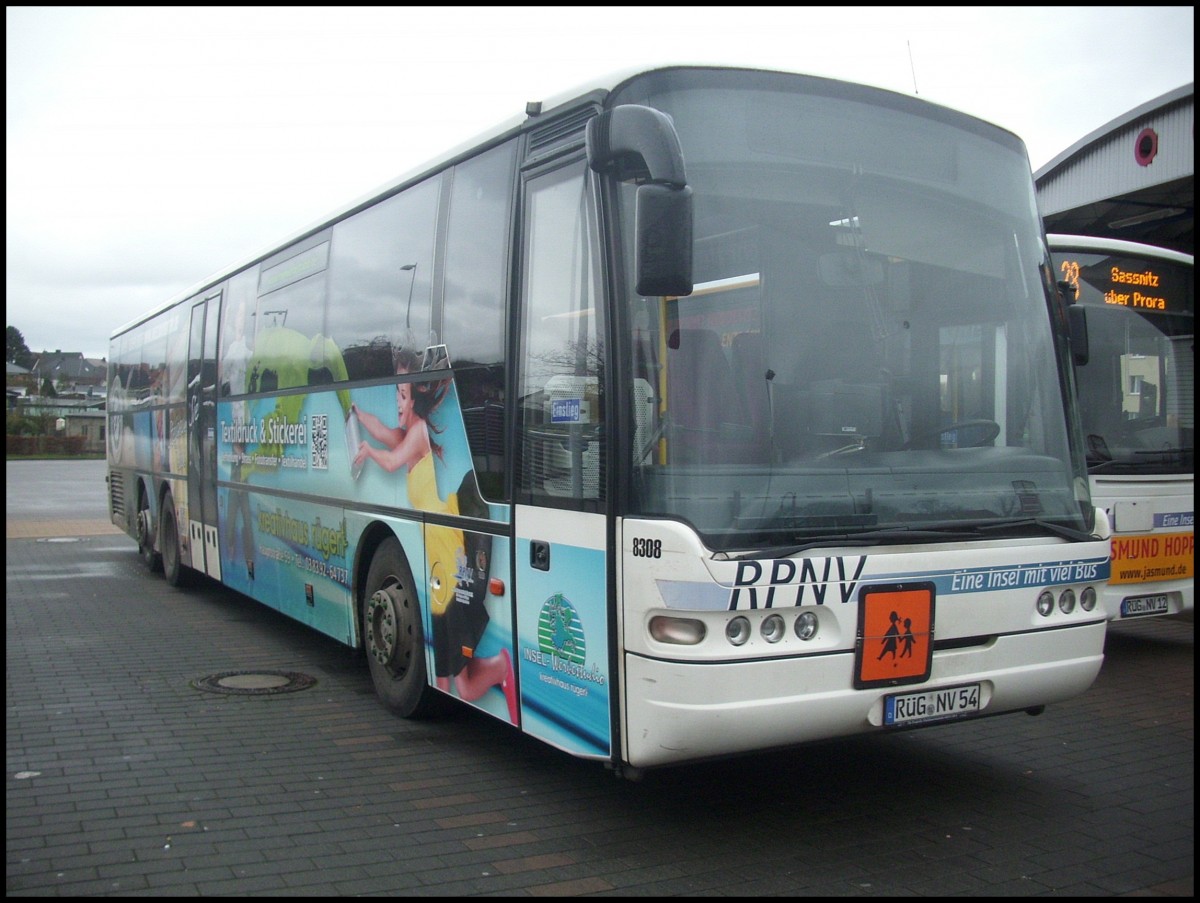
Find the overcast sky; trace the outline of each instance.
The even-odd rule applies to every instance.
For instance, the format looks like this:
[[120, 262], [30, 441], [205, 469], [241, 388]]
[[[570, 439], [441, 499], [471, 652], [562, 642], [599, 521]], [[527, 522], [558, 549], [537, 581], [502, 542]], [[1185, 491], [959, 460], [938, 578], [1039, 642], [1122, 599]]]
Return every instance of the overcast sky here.
[[19, 328], [32, 352], [60, 349], [104, 358], [111, 330], [424, 162], [525, 110], [525, 102], [555, 96], [594, 77], [633, 66], [692, 61], [779, 68], [864, 82], [955, 107], [1010, 129], [1025, 140], [1035, 170], [1087, 134], [1131, 109], [1194, 80], [1194, 7], [685, 7], [113, 8], [7, 6], [6, 10], [7, 324]]

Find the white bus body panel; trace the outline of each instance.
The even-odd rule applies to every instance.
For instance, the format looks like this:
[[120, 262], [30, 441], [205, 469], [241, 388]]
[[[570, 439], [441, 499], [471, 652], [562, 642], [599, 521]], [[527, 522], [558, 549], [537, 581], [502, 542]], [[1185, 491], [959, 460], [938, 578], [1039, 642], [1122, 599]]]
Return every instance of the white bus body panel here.
[[[736, 754], [879, 729], [885, 697], [896, 690], [859, 691], [852, 689], [853, 649], [834, 655], [729, 663], [668, 662], [627, 654], [625, 757], [634, 767], [649, 767], [695, 757]], [[958, 686], [967, 681], [982, 683], [981, 713], [1011, 711], [1062, 701], [1084, 692], [1094, 681], [1102, 665], [1105, 624], [1094, 622], [1068, 629], [1003, 636], [981, 647], [935, 653], [933, 673], [924, 688]]]
[[[881, 729], [886, 697], [941, 688], [978, 686], [978, 705], [971, 716], [1034, 708], [1074, 697], [1089, 688], [1102, 665], [1106, 620], [1102, 607], [1038, 614], [1034, 603], [1044, 589], [1058, 596], [1070, 588], [1077, 598], [1088, 585], [1099, 593], [1108, 572], [1109, 542], [1067, 543], [1045, 538], [1010, 540], [1000, 545], [904, 546], [881, 551], [868, 547], [816, 551], [813, 556], [738, 562], [713, 560], [690, 529], [669, 520], [625, 520], [619, 528], [621, 575], [622, 756], [633, 767], [651, 767], [691, 759], [740, 753]], [[854, 688], [860, 592], [866, 585], [933, 584], [935, 645], [929, 677], [916, 685]], [[691, 645], [658, 642], [648, 628], [654, 616], [689, 618], [705, 623], [704, 640]], [[724, 625], [739, 615], [751, 621], [750, 639], [737, 648], [728, 641]], [[802, 641], [793, 630], [796, 616], [805, 609], [817, 614], [819, 626], [814, 638]], [[773, 614], [783, 614], [787, 629], [777, 642], [768, 642], [759, 631], [763, 621]], [[956, 639], [962, 646], [938, 648]]]
[[1112, 528], [1112, 574], [1103, 595], [1104, 605], [1110, 619], [1118, 620], [1151, 615], [1173, 615], [1194, 611], [1194, 479], [1191, 474], [1170, 476], [1129, 476], [1107, 477], [1095, 474], [1091, 479], [1093, 502], [1107, 511]]

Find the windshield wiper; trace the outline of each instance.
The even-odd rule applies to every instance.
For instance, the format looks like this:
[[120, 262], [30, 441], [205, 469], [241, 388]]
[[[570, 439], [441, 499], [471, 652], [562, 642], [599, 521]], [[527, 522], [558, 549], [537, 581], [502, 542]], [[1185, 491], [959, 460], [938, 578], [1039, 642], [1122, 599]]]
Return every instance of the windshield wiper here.
[[1095, 473], [1117, 469], [1123, 467], [1127, 468], [1136, 467], [1138, 463], [1124, 459], [1111, 459], [1095, 461], [1088, 459], [1087, 464], [1087, 469], [1089, 473]]
[[714, 554], [714, 560], [740, 561], [768, 557], [783, 558], [800, 553], [816, 546], [829, 545], [870, 546], [889, 541], [905, 541], [924, 542], [966, 540], [978, 535], [971, 529], [948, 530], [936, 529], [892, 528], [850, 534], [842, 533], [820, 535], [795, 544], [777, 548], [769, 548], [733, 555], [723, 551]]
[[1142, 449], [1134, 450], [1133, 454], [1136, 456], [1145, 456], [1158, 455], [1163, 457], [1172, 456], [1177, 458], [1181, 457], [1185, 454], [1194, 454], [1194, 447], [1164, 447], [1162, 448], [1143, 450]]
[[1087, 541], [1095, 538], [1090, 534], [1074, 528], [1036, 518], [1003, 521], [978, 525], [977, 528], [980, 533], [991, 532], [1028, 527], [1035, 527], [1073, 541]]
[[1194, 455], [1194, 447], [1170, 447], [1158, 449], [1139, 449], [1131, 450], [1128, 457], [1097, 460], [1091, 457], [1087, 458], [1087, 468], [1089, 473], [1096, 473], [1119, 470], [1123, 468], [1134, 472], [1144, 467], [1178, 462], [1182, 464], [1188, 457]]
[[1094, 539], [1092, 535], [1080, 530], [1036, 518], [1001, 520], [986, 523], [938, 524], [923, 528], [890, 528], [851, 534], [843, 533], [819, 536], [791, 545], [748, 552], [733, 555], [727, 552], [717, 552], [713, 558], [717, 560], [741, 561], [767, 557], [786, 558], [817, 546], [827, 545], [872, 546], [881, 542], [896, 541], [930, 542], [937, 541], [964, 541], [1000, 531], [1015, 530], [1031, 527], [1074, 541], [1086, 541]]

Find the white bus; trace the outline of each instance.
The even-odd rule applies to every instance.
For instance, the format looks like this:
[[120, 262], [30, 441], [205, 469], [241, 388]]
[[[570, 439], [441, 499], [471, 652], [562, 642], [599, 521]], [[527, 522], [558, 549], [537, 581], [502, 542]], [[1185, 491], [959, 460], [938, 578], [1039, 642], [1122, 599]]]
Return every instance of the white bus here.
[[176, 585], [199, 572], [364, 652], [381, 702], [402, 717], [424, 715], [454, 697], [570, 754], [603, 762], [620, 773], [855, 734], [1042, 708], [1086, 691], [1100, 670], [1107, 621], [1096, 600], [1109, 571], [1107, 518], [1090, 501], [1065, 325], [1023, 142], [1003, 129], [907, 95], [800, 74], [716, 67], [669, 67], [623, 75], [544, 104], [212, 278], [112, 334], [110, 484], [112, 520], [136, 538], [147, 565]]
[[1193, 255], [1135, 242], [1086, 236], [1050, 234], [1048, 238], [1056, 269], [1070, 300], [1086, 311], [1087, 360], [1077, 363], [1077, 383], [1093, 500], [1106, 509], [1113, 532], [1111, 577], [1103, 599], [1111, 620], [1194, 611], [1194, 296]]

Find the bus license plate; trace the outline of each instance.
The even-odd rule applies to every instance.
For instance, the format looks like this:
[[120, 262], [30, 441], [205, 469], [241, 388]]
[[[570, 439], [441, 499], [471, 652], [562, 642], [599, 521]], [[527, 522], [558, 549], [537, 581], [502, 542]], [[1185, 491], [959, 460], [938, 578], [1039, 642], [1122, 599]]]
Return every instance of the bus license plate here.
[[1120, 612], [1122, 618], [1133, 617], [1148, 615], [1162, 614], [1168, 612], [1168, 596], [1164, 594], [1127, 598], [1122, 600]]
[[955, 718], [978, 712], [980, 708], [980, 684], [895, 695], [885, 697], [884, 724], [888, 726], [899, 726]]

